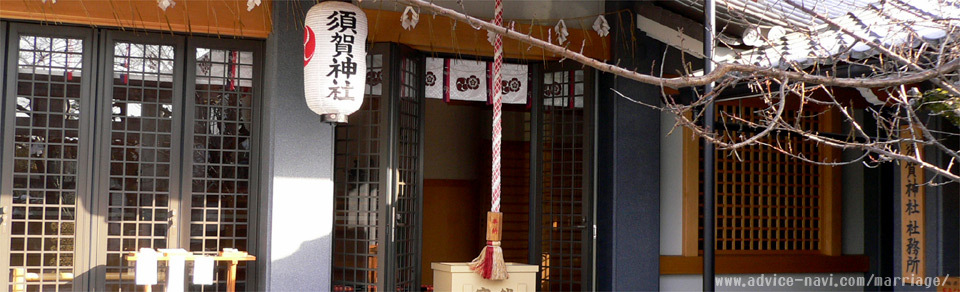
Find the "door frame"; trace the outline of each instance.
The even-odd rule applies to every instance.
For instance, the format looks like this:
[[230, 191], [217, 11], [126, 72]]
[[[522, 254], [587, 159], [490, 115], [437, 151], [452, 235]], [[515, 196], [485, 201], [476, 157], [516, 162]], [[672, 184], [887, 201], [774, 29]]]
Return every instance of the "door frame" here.
[[543, 102], [545, 98], [543, 85], [545, 73], [554, 72], [583, 70], [583, 102], [582, 165], [582, 187], [583, 197], [582, 201], [583, 227], [581, 242], [581, 290], [586, 291], [595, 290], [595, 262], [596, 212], [595, 208], [596, 194], [595, 182], [596, 178], [596, 155], [597, 79], [597, 74], [594, 69], [572, 62], [560, 63], [553, 61], [546, 61], [541, 63], [532, 63], [529, 70], [533, 75], [531, 84], [533, 91], [531, 103], [530, 184], [530, 213], [537, 216], [532, 216], [529, 224], [530, 240], [528, 244], [530, 264], [542, 266], [538, 273], [537, 291], [541, 290], [542, 284], [540, 284], [542, 267], [543, 197], [543, 128], [545, 124]]
[[[373, 55], [378, 54], [383, 56], [381, 76], [381, 93], [379, 99], [377, 135], [380, 147], [375, 153], [379, 157], [377, 170], [378, 184], [377, 196], [379, 200], [376, 206], [378, 236], [376, 241], [378, 245], [376, 275], [376, 287], [380, 290], [389, 291], [396, 290], [398, 261], [396, 230], [398, 213], [397, 206], [399, 185], [400, 141], [400, 125], [401, 87], [402, 61], [406, 58], [413, 58], [417, 68], [416, 77], [422, 81], [425, 75], [425, 59], [421, 53], [408, 47], [395, 43], [376, 43], [369, 46], [368, 54]], [[419, 102], [416, 110], [418, 115], [416, 145], [417, 156], [415, 171], [416, 181], [414, 211], [415, 217], [411, 218], [415, 229], [411, 238], [406, 239], [414, 242], [412, 262], [413, 282], [411, 289], [418, 290], [420, 286], [422, 241], [423, 177], [424, 114], [425, 108], [424, 88], [422, 82], [417, 82], [415, 95]], [[336, 236], [337, 223], [334, 227], [334, 258], [338, 257], [337, 250], [338, 240]], [[337, 285], [337, 273], [331, 273], [331, 282]], [[336, 172], [342, 169], [350, 169], [350, 166], [335, 165]], [[333, 215], [334, 223], [341, 217], [336, 209]], [[337, 156], [347, 152], [337, 148], [335, 152]], [[342, 138], [334, 136], [335, 144], [339, 145]], [[334, 270], [338, 269], [336, 258], [332, 263]], [[343, 184], [335, 178], [334, 185]], [[349, 267], [344, 267], [348, 270], [356, 270]], [[338, 193], [335, 199], [343, 195]]]
[[[94, 156], [96, 160], [91, 171], [94, 175], [93, 193], [98, 195], [92, 196], [94, 204], [93, 213], [108, 217], [109, 185], [111, 123], [113, 91], [114, 42], [123, 41], [140, 44], [163, 45], [170, 45], [174, 47], [174, 68], [172, 93], [173, 103], [173, 111], [171, 119], [171, 128], [169, 206], [169, 210], [181, 210], [181, 186], [182, 176], [177, 164], [182, 154], [182, 140], [184, 105], [184, 90], [185, 40], [184, 36], [156, 33], [106, 30], [99, 43], [99, 65], [102, 69], [98, 77], [97, 123], [93, 126], [99, 127], [96, 139]], [[95, 267], [95, 274], [91, 282], [92, 288], [101, 288], [106, 286], [107, 243], [108, 225], [104, 220], [100, 222], [90, 221], [91, 234], [95, 236], [90, 253], [92, 259], [89, 263]], [[175, 223], [170, 225], [167, 234], [167, 244], [179, 242], [181, 230], [178, 225], [183, 215], [174, 213], [171, 219]], [[93, 171], [98, 169], [108, 171]]]
[[[95, 80], [99, 74], [95, 65], [97, 37], [93, 29], [65, 26], [58, 26], [56, 30], [50, 30], [48, 26], [28, 23], [4, 23], [2, 36], [6, 61], [1, 61], [3, 72], [17, 72], [19, 47], [12, 47], [19, 42], [7, 41], [7, 37], [13, 38], [25, 34], [48, 37], [67, 37], [84, 40], [82, 70], [88, 76], [81, 81], [79, 136], [84, 138], [78, 144], [76, 202], [74, 246], [74, 289], [89, 287], [90, 281], [91, 262], [88, 254], [83, 254], [90, 249], [93, 237], [88, 226], [93, 217], [90, 212], [93, 206], [89, 180], [93, 173], [88, 171], [93, 163], [89, 154], [93, 152], [95, 136], [93, 130], [96, 97], [95, 92]], [[8, 211], [12, 203], [13, 159], [3, 159], [2, 157], [13, 157], [15, 143], [3, 143], [0, 158], [0, 205], [1, 211], [0, 236], [0, 269], [4, 274], [0, 279], [0, 287], [9, 287], [8, 275], [9, 271], [10, 225], [7, 221]], [[1, 136], [13, 135], [17, 92], [17, 74], [6, 74], [6, 79], [2, 80], [4, 93], [0, 112]]]
[[[389, 268], [385, 265], [388, 261], [389, 239], [391, 234], [387, 199], [387, 195], [395, 188], [389, 182], [392, 175], [387, 166], [391, 165], [389, 158], [390, 152], [390, 109], [393, 87], [392, 46], [388, 43], [377, 43], [369, 46], [367, 53], [371, 56], [381, 56], [381, 74], [380, 95], [364, 93], [365, 103], [359, 111], [364, 111], [369, 107], [372, 111], [376, 111], [377, 130], [375, 134], [379, 145], [375, 151], [368, 148], [367, 152], [353, 151], [354, 149], [343, 149], [340, 145], [345, 145], [349, 148], [350, 142], [356, 143], [362, 140], [367, 144], [374, 132], [368, 129], [367, 136], [360, 136], [361, 129], [371, 124], [351, 123], [336, 126], [334, 130], [334, 177], [333, 181], [335, 192], [333, 198], [334, 212], [330, 214], [333, 227], [332, 259], [330, 280], [333, 286], [342, 285], [374, 285], [380, 290], [385, 290]], [[351, 216], [349, 202], [340, 207], [338, 201], [342, 199], [347, 200], [358, 199], [357, 195], [352, 195], [349, 190], [351, 183], [368, 184], [368, 193], [373, 187], [373, 180], [368, 177], [354, 181], [350, 178], [356, 164], [349, 159], [356, 155], [377, 156], [377, 169], [370, 173], [376, 173], [376, 190], [378, 200], [374, 210], [367, 210], [376, 214], [375, 224], [363, 224], [377, 229], [376, 241], [366, 238], [362, 243], [354, 242], [346, 243], [337, 236], [339, 228], [350, 228], [352, 223], [341, 223]], [[340, 256], [357, 257], [351, 253], [342, 254], [337, 251], [349, 248], [358, 248], [365, 243], [367, 249], [372, 242], [377, 245], [377, 252], [375, 256], [376, 268], [371, 268], [368, 254], [367, 271], [338, 261]], [[348, 271], [352, 273], [368, 273], [365, 281], [339, 279], [338, 270]], [[374, 108], [369, 103], [374, 97], [379, 101], [378, 107]], [[374, 119], [374, 114], [370, 113], [366, 119]], [[375, 279], [369, 276], [371, 272], [375, 274]], [[373, 169], [370, 164], [366, 164], [368, 169]], [[351, 120], [358, 117], [352, 115]]]
[[422, 238], [423, 196], [423, 176], [425, 108], [425, 87], [422, 81], [425, 75], [425, 58], [422, 53], [407, 46], [396, 43], [390, 43], [388, 75], [385, 79], [396, 77], [388, 83], [389, 92], [386, 96], [386, 109], [383, 113], [388, 124], [380, 129], [387, 133], [384, 137], [388, 137], [387, 147], [383, 147], [386, 160], [390, 164], [381, 167], [382, 177], [386, 178], [384, 185], [387, 187], [384, 209], [384, 222], [388, 224], [385, 230], [385, 238], [389, 242], [385, 257], [387, 258], [385, 272], [386, 278], [383, 284], [388, 286], [384, 287], [384, 291], [388, 291], [392, 285], [396, 290], [398, 261], [394, 231], [397, 227], [397, 210], [395, 205], [400, 181], [399, 175], [400, 113], [401, 91], [403, 85], [399, 79], [403, 72], [402, 63], [405, 58], [414, 59], [417, 67], [416, 97], [419, 101], [417, 112], [418, 122], [417, 153], [418, 153], [416, 170], [417, 176], [415, 196], [416, 200], [414, 224], [414, 247], [413, 274], [414, 289], [419, 289], [422, 277], [421, 272]]
[[[249, 182], [248, 191], [247, 251], [255, 255], [260, 255], [263, 248], [258, 239], [261, 209], [260, 168], [261, 164], [260, 145], [262, 113], [263, 97], [263, 41], [232, 39], [228, 40], [209, 37], [191, 37], [186, 39], [186, 53], [184, 59], [185, 74], [183, 102], [184, 106], [182, 124], [182, 142], [180, 146], [182, 154], [179, 158], [181, 178], [180, 198], [183, 202], [177, 212], [184, 215], [176, 218], [183, 218], [177, 223], [182, 233], [177, 243], [182, 248], [189, 247], [191, 235], [189, 233], [191, 220], [187, 215], [191, 213], [192, 203], [192, 168], [194, 163], [192, 158], [194, 149], [193, 145], [194, 131], [190, 128], [196, 113], [196, 86], [185, 86], [191, 84], [195, 85], [197, 64], [196, 57], [196, 48], [202, 48], [246, 51], [251, 51], [253, 55], [252, 75], [253, 85], [252, 97], [254, 101], [251, 105], [253, 116], [251, 123], [249, 170], [248, 177]], [[248, 289], [257, 287], [257, 273], [259, 265], [252, 263], [246, 265], [246, 285]]]

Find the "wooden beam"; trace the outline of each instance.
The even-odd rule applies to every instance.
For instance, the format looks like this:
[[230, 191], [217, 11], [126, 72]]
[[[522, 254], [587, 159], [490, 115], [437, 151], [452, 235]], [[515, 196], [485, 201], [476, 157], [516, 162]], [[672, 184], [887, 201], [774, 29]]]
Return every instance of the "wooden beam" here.
[[[820, 182], [820, 196], [822, 205], [820, 234], [821, 244], [820, 249], [823, 254], [829, 256], [842, 255], [842, 167], [822, 165], [818, 167], [821, 175]], [[820, 132], [833, 133], [840, 133], [842, 119], [839, 112], [835, 109], [830, 109], [821, 116], [819, 122]], [[838, 162], [843, 161], [842, 152], [839, 148], [820, 145], [820, 151], [823, 156], [820, 161], [827, 162]]]
[[[856, 273], [869, 271], [869, 257], [861, 255], [827, 256], [820, 255], [716, 255], [716, 274], [795, 273]], [[703, 261], [702, 257], [670, 256], [660, 256], [660, 275], [701, 274]]]
[[[420, 51], [438, 53], [493, 57], [493, 47], [487, 40], [487, 31], [482, 29], [478, 30], [465, 23], [459, 23], [455, 20], [441, 16], [434, 17], [428, 12], [422, 13], [416, 27], [411, 30], [404, 30], [400, 24], [401, 13], [387, 10], [364, 9], [368, 19], [369, 33], [368, 42], [391, 42], [404, 44]], [[599, 60], [610, 60], [610, 36], [600, 37], [594, 30], [568, 29], [569, 34], [565, 46], [571, 51], [580, 52], [584, 55]], [[504, 57], [513, 59], [536, 60], [559, 60], [561, 56], [545, 51], [537, 47], [528, 45], [510, 38], [503, 38]], [[527, 23], [514, 23], [514, 30], [546, 41], [550, 39], [556, 44], [556, 36], [547, 36], [552, 32], [553, 24], [535, 25]], [[505, 20], [505, 26], [512, 22]]]
[[183, 0], [164, 11], [159, 8], [156, 1], [120, 0], [102, 1], [61, 0], [56, 2], [50, 1], [3, 1], [0, 11], [0, 18], [31, 20], [51, 24], [65, 23], [98, 26], [119, 27], [133, 29], [168, 31], [242, 37], [266, 38], [272, 29], [271, 10], [272, 0], [265, 0], [251, 11], [246, 10], [246, 0]]
[[[682, 203], [683, 212], [682, 219], [682, 255], [687, 256], [697, 256], [699, 253], [699, 210], [700, 172], [699, 161], [699, 143], [700, 139], [688, 128], [682, 127], [682, 165], [683, 169], [682, 186], [682, 192], [683, 196]], [[687, 118], [691, 118], [691, 114], [689, 111], [684, 113]]]

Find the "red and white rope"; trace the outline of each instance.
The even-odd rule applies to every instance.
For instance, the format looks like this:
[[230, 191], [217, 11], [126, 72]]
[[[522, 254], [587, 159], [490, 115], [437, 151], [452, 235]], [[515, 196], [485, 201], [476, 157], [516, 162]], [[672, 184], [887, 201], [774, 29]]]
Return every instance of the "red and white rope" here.
[[[496, 212], [500, 212], [501, 182], [501, 150], [502, 128], [501, 124], [502, 108], [502, 95], [501, 70], [503, 59], [502, 36], [497, 33], [494, 45], [495, 50], [493, 72], [494, 83], [492, 89], [494, 93], [493, 98], [492, 145], [492, 198], [491, 211]], [[503, 27], [502, 13], [503, 9], [502, 0], [496, 0], [494, 24], [498, 27]]]

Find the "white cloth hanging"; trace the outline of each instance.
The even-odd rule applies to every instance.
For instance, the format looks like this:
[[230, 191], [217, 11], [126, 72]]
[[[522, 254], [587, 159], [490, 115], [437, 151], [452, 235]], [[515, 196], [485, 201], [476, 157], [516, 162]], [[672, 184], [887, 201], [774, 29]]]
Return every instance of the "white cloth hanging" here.
[[450, 100], [487, 101], [487, 83], [486, 62], [480, 61], [456, 59], [450, 59], [446, 82], [445, 80], [447, 94]]
[[444, 99], [444, 74], [447, 74], [444, 68], [445, 58], [436, 58], [428, 57], [426, 60], [426, 70], [424, 83], [425, 87], [425, 95], [427, 98]]
[[502, 100], [503, 104], [527, 104], [528, 86], [528, 66], [516, 64], [504, 64], [501, 69], [502, 89], [503, 95]]
[[[426, 97], [446, 100], [487, 101], [489, 97], [489, 90], [492, 86], [489, 74], [491, 63], [479, 61], [443, 58], [435, 58], [427, 57], [426, 62], [426, 70], [424, 82]], [[526, 104], [528, 93], [528, 66], [520, 64], [505, 64], [501, 67], [503, 98], [503, 104]], [[474, 89], [472, 82], [479, 82]]]

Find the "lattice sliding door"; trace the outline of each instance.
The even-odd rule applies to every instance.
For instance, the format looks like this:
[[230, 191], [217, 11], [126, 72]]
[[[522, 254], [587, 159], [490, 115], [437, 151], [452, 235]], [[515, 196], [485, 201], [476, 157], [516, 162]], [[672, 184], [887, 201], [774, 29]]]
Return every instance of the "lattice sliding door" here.
[[575, 66], [563, 67], [556, 63], [556, 68], [547, 68], [543, 73], [539, 120], [540, 172], [540, 199], [539, 216], [540, 228], [541, 280], [540, 289], [544, 291], [592, 291], [592, 257], [593, 223], [592, 205], [593, 201], [593, 163], [593, 71]]
[[386, 117], [387, 109], [385, 100], [389, 90], [387, 86], [389, 72], [384, 69], [388, 67], [389, 50], [381, 46], [369, 51], [367, 58], [367, 80], [362, 108], [348, 117], [348, 123], [337, 125], [335, 129], [335, 168], [334, 177], [335, 193], [333, 279], [334, 288], [344, 291], [382, 291], [385, 275], [383, 265], [385, 257], [384, 247], [386, 231], [385, 198], [380, 194], [386, 189], [385, 170], [380, 166], [388, 164], [384, 152], [388, 146], [388, 138], [384, 131], [389, 127]]
[[[798, 159], [767, 146], [752, 145], [738, 149], [736, 152], [718, 151], [716, 167], [716, 210], [717, 252], [723, 254], [821, 254], [824, 248], [823, 232], [829, 228], [825, 222], [825, 206], [831, 199], [834, 191], [830, 183], [834, 174], [832, 170]], [[773, 133], [759, 141], [814, 161], [824, 161], [830, 154], [814, 142], [790, 133]], [[733, 115], [752, 121], [760, 121], [763, 107], [749, 102], [717, 104], [718, 116], [730, 126], [726, 129], [718, 127], [725, 136], [734, 140], [750, 133], [739, 132], [728, 116]], [[806, 109], [801, 116], [796, 109], [788, 109], [782, 114], [787, 123], [798, 123], [802, 128], [818, 130], [824, 129], [828, 113], [819, 112], [814, 106]], [[699, 203], [698, 246], [701, 253], [703, 246], [702, 188], [703, 180], [703, 163], [702, 156], [699, 160]], [[794, 119], [799, 116], [805, 117], [798, 121]]]
[[[180, 36], [112, 31], [48, 25], [12, 24], [2, 44], [7, 52], [4, 74], [2, 155], [0, 161], [0, 221], [0, 270], [8, 274], [0, 278], [0, 289], [15, 291], [131, 291], [143, 288], [135, 286], [133, 264], [124, 258], [140, 248], [179, 248], [211, 254], [228, 247], [256, 253], [256, 179], [259, 84], [258, 62], [263, 49], [257, 41], [191, 39], [195, 52], [187, 53], [186, 39]], [[239, 288], [250, 286], [247, 267], [241, 266]], [[164, 265], [161, 264], [159, 284], [153, 289], [165, 289]], [[195, 290], [225, 290], [220, 286], [191, 287]], [[184, 66], [192, 66], [190, 78], [184, 78]]]
[[179, 179], [180, 135], [182, 107], [182, 87], [182, 83], [175, 81], [182, 75], [182, 38], [172, 37], [148, 39], [128, 34], [111, 33], [105, 46], [109, 51], [109, 58], [104, 58], [109, 69], [104, 86], [105, 98], [101, 100], [100, 108], [105, 114], [99, 118], [105, 127], [101, 128], [102, 138], [99, 169], [105, 170], [98, 185], [101, 210], [105, 210], [106, 231], [101, 247], [105, 261], [105, 289], [113, 291], [135, 289], [133, 264], [124, 259], [126, 255], [141, 248], [176, 248], [178, 227], [175, 222], [180, 202]]
[[72, 291], [85, 286], [76, 276], [85, 273], [83, 251], [89, 246], [85, 236], [90, 229], [81, 223], [87, 218], [81, 210], [89, 209], [90, 195], [87, 190], [90, 173], [84, 170], [90, 166], [89, 155], [92, 145], [90, 127], [93, 116], [92, 87], [94, 77], [91, 32], [73, 28], [55, 32], [45, 31], [36, 26], [12, 25], [9, 42], [3, 41], [9, 51], [8, 66], [0, 69], [10, 74], [4, 76], [8, 91], [4, 92], [3, 134], [2, 179], [0, 183], [0, 220], [4, 221], [0, 228], [0, 267], [4, 274], [0, 279], [0, 290], [15, 291]]
[[393, 259], [394, 285], [395, 291], [420, 291], [420, 260], [422, 185], [422, 131], [424, 100], [422, 74], [424, 72], [423, 61], [414, 51], [401, 48], [400, 61], [398, 97], [393, 108], [395, 112], [396, 134], [394, 149], [394, 163], [396, 170], [395, 189], [393, 197], [393, 237], [394, 252]]
[[[188, 87], [185, 113], [187, 124], [192, 126], [185, 127], [185, 152], [183, 164], [184, 174], [188, 179], [184, 186], [184, 213], [190, 220], [183, 220], [180, 224], [185, 233], [180, 243], [185, 249], [213, 256], [227, 247], [250, 252], [255, 251], [256, 215], [257, 205], [256, 188], [258, 130], [255, 122], [258, 118], [260, 101], [258, 97], [260, 73], [258, 69], [261, 49], [259, 43], [245, 42], [228, 43], [206, 39], [194, 39], [189, 41], [188, 57], [196, 65], [188, 67], [187, 77], [194, 81], [192, 89]], [[225, 291], [228, 266], [218, 265], [215, 286], [190, 286], [191, 291]], [[250, 289], [248, 278], [252, 278], [252, 265], [241, 265], [238, 269], [236, 288], [241, 291]]]
[[347, 117], [349, 122], [336, 126], [335, 163], [334, 268], [332, 278], [335, 290], [350, 291], [418, 291], [420, 278], [420, 247], [422, 186], [422, 130], [423, 94], [422, 85], [423, 61], [415, 51], [397, 45], [376, 44], [368, 54], [368, 69], [365, 99], [361, 110]]

